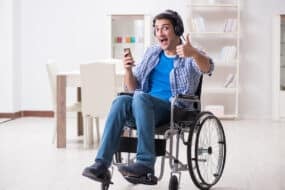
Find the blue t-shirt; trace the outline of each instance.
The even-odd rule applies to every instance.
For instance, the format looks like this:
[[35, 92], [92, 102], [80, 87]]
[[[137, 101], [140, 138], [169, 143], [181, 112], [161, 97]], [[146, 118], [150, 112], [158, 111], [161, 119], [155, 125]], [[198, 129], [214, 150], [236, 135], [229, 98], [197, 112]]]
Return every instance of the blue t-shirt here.
[[164, 51], [162, 51], [159, 56], [159, 62], [152, 71], [151, 71], [149, 80], [150, 88], [149, 94], [160, 99], [162, 99], [168, 101], [171, 96], [172, 96], [170, 84], [170, 72], [173, 68], [173, 66], [174, 60], [176, 56], [169, 56], [165, 55]]

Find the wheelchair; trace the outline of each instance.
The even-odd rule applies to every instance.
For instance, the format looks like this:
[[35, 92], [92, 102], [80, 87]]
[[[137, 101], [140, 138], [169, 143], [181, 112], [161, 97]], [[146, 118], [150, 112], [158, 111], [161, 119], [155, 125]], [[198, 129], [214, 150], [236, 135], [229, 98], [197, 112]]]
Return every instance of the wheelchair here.
[[[165, 163], [165, 159], [169, 159], [170, 175], [169, 186], [169, 190], [178, 190], [180, 185], [181, 175], [181, 171], [188, 171], [193, 182], [199, 189], [204, 190], [210, 189], [213, 186], [220, 180], [224, 169], [226, 158], [226, 139], [222, 124], [216, 116], [210, 112], [206, 111], [201, 111], [201, 104], [200, 99], [202, 83], [202, 78], [201, 76], [198, 88], [194, 96], [182, 95], [178, 95], [172, 99], [171, 106], [171, 111], [170, 122], [161, 126], [157, 126], [155, 130], [155, 146], [156, 156], [161, 158], [160, 174], [158, 177], [151, 175], [144, 176], [139, 178], [124, 176], [128, 181], [134, 184], [140, 184], [155, 185], [163, 176]], [[113, 165], [128, 164], [134, 162], [137, 144], [137, 140], [133, 133], [133, 126], [126, 126], [124, 131], [120, 139], [120, 146], [114, 156]], [[180, 159], [180, 144], [184, 144], [186, 147], [186, 161]], [[109, 181], [105, 183], [102, 183], [102, 189], [107, 190], [112, 183], [111, 176]], [[188, 102], [191, 106], [182, 108], [178, 106], [179, 101]], [[120, 93], [126, 95], [132, 95], [127, 93]]]

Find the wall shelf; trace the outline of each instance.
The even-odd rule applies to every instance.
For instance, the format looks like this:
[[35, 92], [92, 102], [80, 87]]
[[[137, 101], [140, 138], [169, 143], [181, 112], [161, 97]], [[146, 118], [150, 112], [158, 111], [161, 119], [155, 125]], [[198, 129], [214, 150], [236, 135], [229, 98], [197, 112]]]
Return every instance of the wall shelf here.
[[239, 0], [224, 0], [222, 3], [214, 0], [189, 0], [188, 6], [191, 10], [189, 16], [189, 21], [188, 25], [190, 31], [191, 41], [200, 48], [206, 51], [208, 55], [212, 58], [215, 64], [215, 69], [211, 77], [205, 76], [202, 92], [202, 109], [214, 107], [216, 106], [224, 108], [224, 114], [219, 114], [219, 118], [230, 119], [238, 118], [239, 92], [239, 53], [240, 41], [239, 43], [240, 35], [240, 7]]
[[237, 90], [237, 88], [233, 88], [217, 87], [209, 87], [207, 88], [203, 88], [202, 92], [206, 94], [212, 93], [213, 94], [235, 94]]
[[144, 51], [150, 44], [150, 36], [151, 31], [150, 28], [151, 24], [149, 15], [141, 14], [120, 14], [114, 13], [116, 14], [111, 14], [107, 16], [109, 25], [108, 24], [110, 34], [108, 36], [108, 41], [110, 45], [110, 50], [109, 57], [115, 59], [121, 59], [123, 55], [123, 49], [127, 47], [130, 48], [135, 61], [139, 61], [143, 55]]
[[273, 88], [272, 93], [272, 118], [275, 119], [285, 118], [285, 58], [284, 60], [285, 54], [285, 48], [284, 44], [285, 38], [285, 14], [278, 14], [280, 15], [275, 15], [273, 18], [272, 42], [272, 54], [273, 60], [272, 79], [273, 83], [272, 84]]
[[235, 8], [239, 7], [238, 6], [237, 4], [226, 3], [222, 4], [224, 3], [220, 3], [208, 4], [210, 3], [200, 4], [196, 3], [194, 4], [187, 4], [187, 7], [198, 8], [232, 8], [230, 7]]

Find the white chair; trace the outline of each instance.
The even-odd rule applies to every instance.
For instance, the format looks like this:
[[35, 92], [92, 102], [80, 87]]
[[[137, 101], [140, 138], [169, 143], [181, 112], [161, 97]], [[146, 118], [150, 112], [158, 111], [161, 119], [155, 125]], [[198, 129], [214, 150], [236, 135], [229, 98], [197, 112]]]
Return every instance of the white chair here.
[[97, 60], [97, 62], [109, 64], [115, 64], [116, 76], [116, 84], [117, 92], [121, 92], [125, 90], [124, 79], [125, 70], [123, 64], [122, 59], [118, 59], [111, 58], [107, 59]]
[[84, 138], [90, 141], [83, 141], [86, 142], [85, 147], [89, 146], [93, 144], [93, 117], [96, 121], [97, 137], [97, 144], [99, 144], [100, 140], [99, 119], [104, 117], [108, 114], [111, 104], [113, 100], [116, 95], [116, 79], [115, 64], [107, 64], [104, 62], [98, 62], [94, 63], [86, 64], [81, 64], [80, 66], [82, 101], [82, 109], [84, 124]]
[[[53, 108], [55, 116], [54, 118], [56, 118], [56, 81], [56, 76], [58, 72], [57, 64], [53, 61], [49, 61], [47, 65], [47, 69], [50, 85], [52, 93], [52, 96]], [[76, 102], [72, 104], [67, 106], [66, 109], [67, 112], [77, 112], [77, 113], [81, 112], [81, 102]], [[54, 133], [52, 141], [54, 144], [57, 135], [56, 124], [54, 126]], [[82, 125], [79, 120], [77, 123], [77, 125]], [[79, 117], [78, 114], [77, 117]], [[80, 119], [78, 118], [77, 118], [78, 120]]]

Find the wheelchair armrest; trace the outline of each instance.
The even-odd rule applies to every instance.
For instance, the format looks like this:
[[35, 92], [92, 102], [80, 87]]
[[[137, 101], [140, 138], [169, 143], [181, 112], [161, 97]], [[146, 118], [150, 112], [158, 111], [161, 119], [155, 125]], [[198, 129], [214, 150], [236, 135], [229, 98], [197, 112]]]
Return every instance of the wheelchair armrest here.
[[180, 94], [175, 96], [174, 97], [172, 103], [175, 104], [177, 103], [175, 102], [178, 102], [182, 100], [183, 101], [196, 103], [200, 103], [200, 99], [199, 96], [191, 95], [184, 95]]
[[[173, 123], [174, 121], [178, 121], [181, 118], [191, 118], [195, 116], [201, 109], [201, 102], [199, 96], [189, 95], [184, 95], [180, 94], [175, 96], [174, 97], [171, 102], [171, 124], [170, 128], [172, 128], [174, 127]], [[184, 107], [183, 102], [182, 106], [179, 102], [181, 101], [187, 103], [185, 105]]]
[[119, 96], [124, 95], [133, 96], [135, 94], [132, 92], [120, 92], [116, 94]]

